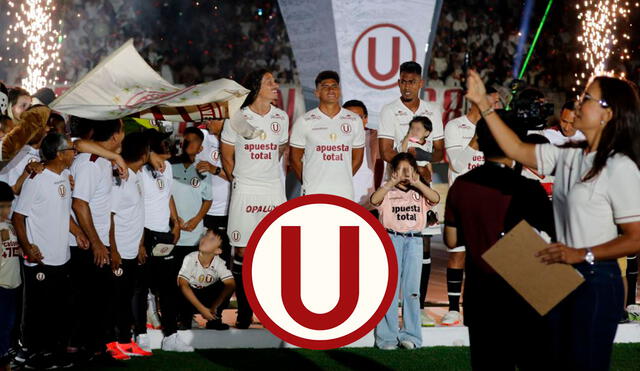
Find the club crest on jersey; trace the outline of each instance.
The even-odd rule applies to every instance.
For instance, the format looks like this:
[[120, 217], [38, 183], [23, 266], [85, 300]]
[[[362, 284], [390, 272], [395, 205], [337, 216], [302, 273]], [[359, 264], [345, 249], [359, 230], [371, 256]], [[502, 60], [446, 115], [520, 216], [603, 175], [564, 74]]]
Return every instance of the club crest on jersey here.
[[66, 188], [64, 184], [61, 184], [58, 188], [58, 192], [60, 196], [60, 197], [64, 198], [66, 194]]
[[38, 281], [42, 281], [46, 278], [44, 273], [42, 272], [40, 272], [36, 274], [36, 278]]
[[159, 178], [158, 178], [156, 182], [157, 182], [157, 187], [158, 185], [159, 190], [163, 190], [165, 188], [165, 184], [163, 179]]
[[281, 130], [281, 126], [278, 122], [275, 122], [271, 123], [271, 129], [275, 134], [279, 134]]
[[231, 236], [233, 241], [237, 242], [240, 241], [240, 232], [236, 230], [232, 232], [232, 236]]
[[414, 200], [419, 201], [421, 199], [421, 195], [419, 193], [415, 192], [413, 192], [412, 196]]
[[119, 269], [114, 270], [114, 275], [118, 277], [122, 276], [123, 274], [123, 269], [121, 268], [117, 268]]
[[196, 177], [193, 177], [190, 182], [191, 186], [194, 188], [198, 188], [200, 185], [200, 179]]
[[212, 161], [217, 162], [219, 160], [220, 156], [218, 151], [217, 150], [213, 150], [211, 153], [211, 157], [210, 155]]
[[348, 123], [344, 123], [341, 125], [341, 129], [344, 134], [350, 134], [352, 132], [352, 128], [350, 124]]

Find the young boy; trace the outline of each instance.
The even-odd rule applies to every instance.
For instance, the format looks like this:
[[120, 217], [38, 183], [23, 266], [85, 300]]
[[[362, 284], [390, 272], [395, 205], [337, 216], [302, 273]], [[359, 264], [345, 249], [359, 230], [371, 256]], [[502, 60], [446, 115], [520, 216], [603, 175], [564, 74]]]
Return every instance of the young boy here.
[[230, 296], [235, 288], [235, 281], [231, 272], [227, 269], [226, 264], [219, 256], [222, 252], [221, 246], [222, 242], [219, 232], [210, 229], [201, 239], [199, 243], [199, 250], [188, 254], [184, 259], [178, 277], [178, 284], [183, 295], [181, 312], [182, 322], [190, 324], [193, 313], [200, 313], [207, 321], [206, 329], [220, 329], [222, 324], [221, 317], [217, 310], [220, 305]]
[[21, 256], [22, 252], [9, 217], [14, 196], [11, 187], [6, 183], [0, 181], [0, 236], [1, 240], [0, 249], [0, 370], [8, 369], [8, 364], [10, 360], [7, 354], [10, 344], [11, 333], [16, 316], [18, 289], [22, 282], [20, 274], [20, 267], [19, 256]]

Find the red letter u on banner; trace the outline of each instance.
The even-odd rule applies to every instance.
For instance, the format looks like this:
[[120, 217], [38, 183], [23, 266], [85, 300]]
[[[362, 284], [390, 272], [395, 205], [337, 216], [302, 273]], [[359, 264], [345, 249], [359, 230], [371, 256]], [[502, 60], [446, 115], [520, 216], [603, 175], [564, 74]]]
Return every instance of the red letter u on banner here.
[[368, 66], [369, 72], [373, 77], [379, 81], [386, 81], [395, 76], [399, 68], [400, 42], [400, 37], [392, 37], [392, 47], [391, 66], [390, 70], [386, 74], [382, 74], [377, 70], [376, 61], [376, 38], [372, 37], [368, 39]]
[[290, 316], [298, 323], [307, 328], [317, 330], [325, 330], [333, 328], [344, 322], [354, 311], [358, 301], [359, 293], [359, 226], [340, 226], [340, 255], [339, 299], [337, 304], [331, 311], [321, 314], [309, 311], [303, 303], [301, 297], [301, 239], [299, 226], [282, 226], [281, 231], [281, 289], [283, 304]]

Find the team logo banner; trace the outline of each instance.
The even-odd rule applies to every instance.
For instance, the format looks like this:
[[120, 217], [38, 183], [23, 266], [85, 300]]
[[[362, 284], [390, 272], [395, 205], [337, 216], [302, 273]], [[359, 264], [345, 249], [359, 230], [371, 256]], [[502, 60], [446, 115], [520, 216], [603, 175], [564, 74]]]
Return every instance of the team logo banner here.
[[[280, 0], [279, 2], [290, 37], [302, 83], [304, 88], [314, 88], [310, 76], [314, 76], [321, 70], [331, 66], [333, 51], [337, 49], [338, 69], [341, 79], [343, 101], [354, 99], [362, 100], [367, 106], [369, 111], [369, 127], [378, 128], [378, 115], [383, 106], [399, 96], [397, 85], [400, 63], [411, 60], [423, 64], [434, 17], [436, 10], [436, 0], [410, 0], [399, 2], [391, 2], [384, 0], [358, 0], [342, 1], [338, 0], [294, 1]], [[309, 29], [307, 21], [325, 19], [329, 13], [333, 16], [325, 24], [322, 32], [317, 33]], [[314, 14], [308, 18], [299, 17], [311, 6], [314, 10]], [[312, 53], [326, 52], [320, 56]], [[309, 37], [319, 39], [310, 42]], [[302, 63], [308, 59], [313, 61], [309, 63]]]
[[198, 122], [214, 118], [229, 118], [238, 110], [249, 91], [234, 81], [227, 79], [221, 79], [187, 87], [177, 87], [164, 80], [157, 72], [152, 69], [138, 53], [133, 45], [133, 40], [130, 40], [103, 61], [50, 105], [51, 109], [67, 114], [95, 120], [104, 120], [120, 118], [131, 115], [147, 119], [184, 122]]

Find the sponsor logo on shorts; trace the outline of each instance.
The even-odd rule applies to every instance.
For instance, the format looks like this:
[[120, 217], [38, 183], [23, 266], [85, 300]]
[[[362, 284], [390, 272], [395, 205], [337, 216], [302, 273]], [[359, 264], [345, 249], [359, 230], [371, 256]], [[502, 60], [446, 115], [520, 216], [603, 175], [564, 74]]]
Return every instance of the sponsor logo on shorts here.
[[38, 281], [42, 281], [46, 278], [44, 273], [40, 272], [36, 274], [36, 278]]
[[60, 184], [58, 188], [58, 192], [60, 196], [60, 197], [64, 198], [66, 194], [66, 188], [64, 184]]
[[191, 186], [194, 188], [199, 188], [201, 182], [199, 178], [197, 177], [193, 177], [190, 182]]
[[240, 241], [240, 232], [236, 230], [232, 232], [232, 236], [231, 236], [233, 241], [237, 242]]
[[114, 275], [118, 277], [122, 276], [123, 274], [123, 269], [121, 268], [117, 268], [119, 269], [114, 270]]
[[277, 206], [273, 205], [247, 205], [245, 209], [246, 214], [247, 213], [267, 213], [273, 210]]

